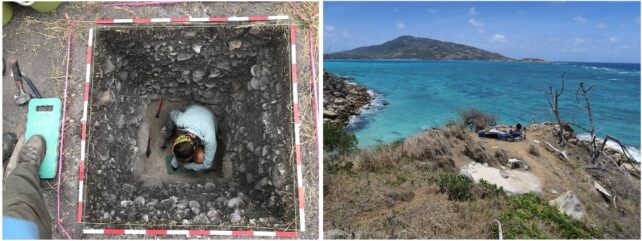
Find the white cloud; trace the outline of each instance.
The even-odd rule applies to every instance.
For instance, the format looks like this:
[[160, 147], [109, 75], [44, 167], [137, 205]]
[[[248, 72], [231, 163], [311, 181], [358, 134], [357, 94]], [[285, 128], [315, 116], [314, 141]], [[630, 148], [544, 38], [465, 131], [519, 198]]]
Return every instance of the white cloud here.
[[601, 29], [605, 29], [608, 25], [604, 22], [601, 22], [595, 26], [596, 28]]
[[351, 38], [352, 36], [350, 32], [344, 30], [342, 31], [341, 32], [341, 36], [344, 38]]
[[403, 29], [405, 28], [405, 26], [403, 22], [399, 21], [397, 21], [396, 26], [395, 24], [396, 28]]
[[609, 42], [612, 43], [614, 43], [618, 41], [618, 38], [614, 36], [613, 36], [609, 38]]
[[428, 13], [433, 14], [437, 13], [438, 12], [440, 11], [436, 9], [428, 9]]
[[471, 7], [470, 9], [469, 7], [469, 15], [471, 16], [475, 16], [477, 14], [476, 9], [475, 7]]
[[496, 33], [491, 37], [491, 41], [494, 42], [506, 42], [506, 38], [505, 36], [501, 34]]
[[472, 18], [470, 18], [469, 21], [468, 21], [471, 26], [478, 28], [483, 28], [484, 26], [484, 24], [483, 23], [476, 20]]
[[396, 13], [399, 13], [399, 9], [395, 8], [391, 9]]
[[580, 15], [577, 16], [573, 18], [573, 19], [576, 23], [583, 24], [587, 22], [588, 22], [588, 20]]
[[331, 33], [336, 31], [336, 27], [333, 25], [326, 25], [325, 27], [325, 31], [328, 32], [330, 32]]
[[579, 45], [583, 43], [584, 43], [585, 40], [584, 39], [580, 37], [576, 37], [573, 42], [575, 45]]

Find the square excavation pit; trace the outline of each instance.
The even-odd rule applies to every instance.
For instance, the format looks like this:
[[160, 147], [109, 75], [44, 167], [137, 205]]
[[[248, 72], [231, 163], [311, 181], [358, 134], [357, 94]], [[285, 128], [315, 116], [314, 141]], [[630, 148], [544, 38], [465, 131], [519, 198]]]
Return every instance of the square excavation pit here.
[[[86, 228], [250, 230], [296, 230], [296, 196], [294, 168], [294, 126], [292, 120], [292, 94], [291, 90], [289, 28], [283, 26], [259, 24], [243, 25], [220, 25], [166, 26], [116, 26], [97, 29], [93, 51], [92, 94], [89, 103], [88, 136], [84, 206], [82, 221]], [[167, 119], [170, 110], [182, 110], [190, 104], [199, 104], [211, 109], [219, 123], [216, 155], [212, 171], [168, 175], [164, 158], [171, 153], [170, 148], [161, 151], [162, 134], [160, 129]], [[155, 118], [161, 99], [163, 103], [159, 118]], [[148, 144], [152, 154], [147, 157]]]

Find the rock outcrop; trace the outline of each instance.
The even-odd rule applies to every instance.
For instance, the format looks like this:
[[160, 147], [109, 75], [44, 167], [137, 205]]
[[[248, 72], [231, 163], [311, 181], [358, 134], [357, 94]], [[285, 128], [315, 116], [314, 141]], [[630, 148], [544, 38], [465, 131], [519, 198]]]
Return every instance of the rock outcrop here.
[[339, 123], [346, 124], [351, 116], [360, 114], [361, 107], [368, 105], [373, 98], [368, 92], [367, 88], [354, 84], [346, 83], [346, 78], [340, 77], [326, 71], [324, 74], [324, 101], [323, 105], [324, 109], [323, 113], [324, 121], [329, 121]]
[[571, 191], [567, 191], [559, 196], [555, 199], [549, 201], [549, 204], [558, 208], [559, 211], [568, 215], [574, 219], [579, 220], [584, 216], [584, 209], [579, 199], [575, 193]]

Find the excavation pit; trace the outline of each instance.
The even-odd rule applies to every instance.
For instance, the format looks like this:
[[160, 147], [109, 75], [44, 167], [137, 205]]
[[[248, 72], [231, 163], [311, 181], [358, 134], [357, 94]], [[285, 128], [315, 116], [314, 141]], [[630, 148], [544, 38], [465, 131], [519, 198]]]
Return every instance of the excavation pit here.
[[[262, 230], [295, 230], [295, 194], [292, 101], [290, 66], [289, 29], [282, 26], [261, 24], [243, 25], [220, 25], [168, 26], [116, 26], [101, 28], [96, 31], [93, 54], [91, 95], [89, 106], [84, 210], [82, 220], [86, 228], [186, 229], [233, 230], [241, 229]], [[182, 111], [191, 104], [202, 105], [211, 110], [218, 120], [217, 149], [212, 170], [199, 172], [189, 171], [179, 174], [168, 174], [164, 157], [171, 154], [171, 148], [161, 149], [162, 138], [161, 129], [172, 109]], [[161, 101], [163, 102], [159, 117], [155, 117]]]

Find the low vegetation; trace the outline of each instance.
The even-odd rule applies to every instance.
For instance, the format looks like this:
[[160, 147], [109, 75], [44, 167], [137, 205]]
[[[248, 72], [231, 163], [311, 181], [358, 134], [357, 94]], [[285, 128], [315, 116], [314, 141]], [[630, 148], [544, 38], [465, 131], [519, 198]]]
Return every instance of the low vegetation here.
[[473, 108], [469, 109], [463, 110], [458, 113], [464, 125], [465, 126], [475, 131], [476, 132], [484, 129], [488, 127], [496, 125], [499, 119], [496, 115], [484, 112], [478, 109]]
[[323, 136], [324, 150], [329, 152], [336, 151], [339, 153], [349, 153], [353, 152], [357, 150], [357, 140], [354, 134], [345, 131], [343, 127], [339, 124], [331, 122], [324, 122], [323, 129], [324, 138]]
[[481, 180], [479, 184], [475, 184], [468, 179], [460, 175], [452, 173], [443, 172], [438, 175], [436, 183], [440, 192], [448, 194], [449, 200], [453, 200], [464, 201], [482, 199], [500, 196], [503, 195], [503, 189], [487, 182], [485, 180]]
[[587, 227], [579, 221], [573, 219], [567, 215], [559, 212], [556, 208], [551, 206], [535, 194], [530, 193], [524, 195], [506, 196], [508, 207], [500, 216], [499, 219], [502, 224], [504, 238], [511, 239], [549, 239], [553, 238], [568, 239], [586, 239], [601, 238], [601, 234], [597, 231]]
[[438, 176], [437, 183], [440, 192], [447, 192], [449, 200], [456, 200], [463, 201], [472, 199], [472, 195], [471, 190], [472, 182], [466, 178], [462, 176], [454, 174], [448, 173], [442, 173]]

